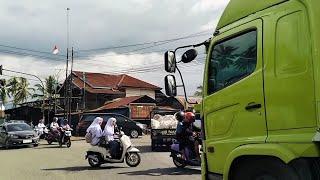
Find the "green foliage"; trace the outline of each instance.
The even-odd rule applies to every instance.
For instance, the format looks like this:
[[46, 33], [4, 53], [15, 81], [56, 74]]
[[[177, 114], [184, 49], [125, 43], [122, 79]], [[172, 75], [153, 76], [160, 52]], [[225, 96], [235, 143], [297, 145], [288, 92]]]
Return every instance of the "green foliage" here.
[[57, 81], [54, 77], [55, 76], [49, 76], [45, 79], [45, 83], [44, 86], [45, 86], [44, 88], [42, 84], [36, 84], [35, 87], [36, 87], [34, 92], [32, 96], [32, 98], [38, 98], [42, 99], [43, 97], [48, 98], [52, 98], [55, 93], [55, 89], [58, 82]]
[[198, 97], [202, 96], [203, 92], [203, 86], [201, 85], [197, 87], [197, 90], [194, 94], [194, 96], [198, 96]]

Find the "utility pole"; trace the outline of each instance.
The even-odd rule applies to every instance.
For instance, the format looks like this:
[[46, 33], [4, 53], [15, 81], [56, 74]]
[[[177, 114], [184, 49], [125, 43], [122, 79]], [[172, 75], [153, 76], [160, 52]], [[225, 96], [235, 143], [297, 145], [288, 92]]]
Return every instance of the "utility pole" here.
[[69, 95], [68, 91], [69, 89], [68, 72], [69, 66], [68, 68], [69, 64], [69, 12], [70, 8], [65, 9], [67, 10], [67, 51], [66, 68], [66, 73], [65, 84], [64, 101], [64, 119], [67, 119], [68, 118], [69, 106]]
[[72, 105], [73, 95], [72, 91], [73, 81], [73, 68], [74, 52], [73, 48], [72, 46], [71, 57], [71, 71], [70, 76], [69, 91], [69, 98], [70, 96], [69, 103], [69, 108], [68, 106], [69, 111], [69, 115], [68, 120], [69, 120], [69, 124], [71, 123], [72, 111]]
[[86, 87], [86, 75], [84, 71], [83, 73], [83, 112], [85, 110], [86, 106], [86, 101], [85, 103], [86, 99], [86, 94], [85, 96], [86, 90], [85, 91]]

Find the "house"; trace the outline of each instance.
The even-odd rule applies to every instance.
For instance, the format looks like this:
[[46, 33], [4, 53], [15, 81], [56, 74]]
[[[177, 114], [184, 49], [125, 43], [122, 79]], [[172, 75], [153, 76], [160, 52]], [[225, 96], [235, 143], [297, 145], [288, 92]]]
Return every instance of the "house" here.
[[[97, 73], [87, 72], [73, 71], [71, 75], [69, 75], [67, 80], [70, 82], [71, 80], [72, 99], [71, 108], [73, 113], [74, 111], [87, 110], [93, 110], [105, 105], [106, 102], [112, 101], [116, 99], [135, 96], [147, 96], [153, 99], [156, 99], [156, 94], [161, 93], [161, 88], [152, 84], [125, 74], [117, 75]], [[65, 97], [64, 96], [65, 88], [65, 81], [64, 83], [59, 91], [60, 97]], [[63, 110], [64, 99], [62, 98], [60, 104]]]
[[145, 123], [150, 121], [150, 113], [156, 106], [156, 101], [152, 98], [146, 95], [142, 96], [133, 96], [122, 98], [116, 99], [112, 102], [108, 102], [104, 105], [96, 109], [89, 111], [90, 112], [96, 112], [109, 113], [111, 112], [116, 113], [120, 112], [121, 109], [126, 112], [120, 114], [125, 115], [131, 119]]
[[194, 105], [199, 104], [201, 103], [202, 99], [203, 98], [199, 97], [188, 96], [188, 101], [186, 101], [185, 96], [176, 96], [175, 98], [183, 105], [185, 109], [193, 108]]

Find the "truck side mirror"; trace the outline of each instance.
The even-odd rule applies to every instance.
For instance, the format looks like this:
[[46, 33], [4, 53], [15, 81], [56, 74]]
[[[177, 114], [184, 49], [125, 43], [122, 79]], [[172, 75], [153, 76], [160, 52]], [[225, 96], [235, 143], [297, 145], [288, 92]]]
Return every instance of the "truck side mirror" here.
[[182, 55], [181, 60], [182, 62], [187, 63], [191, 62], [192, 61], [196, 58], [198, 54], [196, 50], [194, 49], [190, 49], [188, 50]]
[[166, 51], [164, 55], [165, 63], [165, 68], [166, 72], [171, 73], [175, 73], [176, 67], [176, 62], [175, 53], [172, 51], [167, 51], [167, 53]]
[[171, 75], [167, 75], [165, 78], [165, 87], [166, 95], [171, 96], [169, 97], [173, 97], [177, 95], [177, 88], [176, 83], [175, 76]]

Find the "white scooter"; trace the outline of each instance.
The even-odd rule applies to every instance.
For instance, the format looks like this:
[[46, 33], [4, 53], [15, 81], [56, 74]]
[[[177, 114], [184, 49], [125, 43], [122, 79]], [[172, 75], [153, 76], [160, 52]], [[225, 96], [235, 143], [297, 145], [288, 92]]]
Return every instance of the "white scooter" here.
[[119, 136], [119, 139], [114, 139], [119, 141], [120, 145], [120, 149], [119, 156], [118, 158], [110, 158], [111, 156], [109, 150], [106, 149], [106, 147], [97, 146], [93, 146], [88, 150], [86, 155], [85, 158], [88, 159], [88, 163], [89, 163], [91, 167], [100, 167], [101, 164], [108, 163], [123, 163], [125, 158], [125, 160], [127, 165], [131, 167], [135, 167], [139, 165], [141, 161], [141, 158], [139, 154], [140, 152], [137, 148], [133, 147], [130, 138], [126, 136], [122, 131]]

